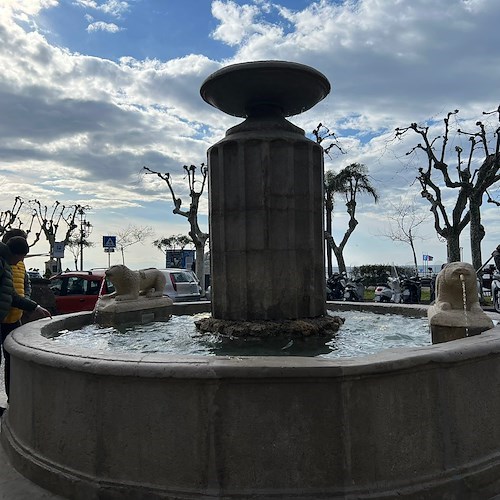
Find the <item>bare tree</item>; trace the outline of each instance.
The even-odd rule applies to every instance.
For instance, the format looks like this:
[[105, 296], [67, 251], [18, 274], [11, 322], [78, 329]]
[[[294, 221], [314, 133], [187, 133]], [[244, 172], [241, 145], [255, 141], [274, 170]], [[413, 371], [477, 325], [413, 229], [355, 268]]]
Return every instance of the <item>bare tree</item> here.
[[0, 212], [0, 236], [13, 227], [13, 225], [18, 217], [19, 213], [24, 202], [19, 196], [16, 196], [13, 203], [12, 209]]
[[[66, 230], [64, 237], [60, 241], [66, 246], [77, 226], [75, 219], [80, 209], [85, 208], [79, 205], [66, 206], [56, 201], [50, 209], [39, 201], [35, 199], [29, 202], [33, 208], [34, 217], [37, 219], [41, 229], [49, 243], [50, 258], [53, 259], [55, 245], [58, 231], [62, 220], [66, 224]], [[56, 258], [57, 266], [57, 271], [61, 272], [61, 258]]]
[[343, 255], [343, 252], [348, 240], [358, 224], [356, 217], [357, 199], [358, 195], [364, 193], [369, 194], [377, 203], [378, 199], [378, 195], [375, 189], [370, 182], [366, 166], [358, 163], [353, 163], [344, 168], [337, 174], [326, 175], [326, 189], [330, 190], [333, 196], [341, 197], [345, 199], [347, 212], [349, 216], [348, 226], [339, 244], [337, 244], [332, 234], [326, 231], [325, 235], [336, 257], [340, 273], [346, 272], [346, 267]]
[[[315, 138], [316, 142], [320, 145], [322, 145], [324, 154], [330, 157], [331, 150], [334, 148], [338, 150], [340, 153], [344, 154], [344, 151], [342, 149], [334, 132], [331, 132], [330, 129], [325, 126], [321, 123], [319, 123], [312, 133]], [[328, 146], [323, 145], [324, 140], [331, 140]]]
[[[481, 223], [481, 207], [484, 195], [491, 186], [500, 180], [500, 126], [493, 132], [494, 146], [490, 151], [489, 139], [485, 126], [481, 121], [476, 122], [477, 132], [466, 132], [458, 129], [457, 133], [468, 137], [469, 147], [465, 155], [462, 147], [456, 146], [453, 155], [448, 150], [450, 135], [450, 118], [460, 111], [456, 110], [448, 113], [444, 121], [444, 133], [433, 138], [429, 137], [429, 127], [413, 123], [408, 127], [396, 129], [396, 137], [400, 138], [410, 130], [421, 136], [423, 142], [414, 147], [407, 155], [421, 149], [425, 154], [428, 166], [419, 168], [417, 178], [422, 188], [421, 196], [430, 202], [436, 233], [447, 241], [447, 261], [451, 262], [460, 260], [460, 236], [464, 228], [470, 223], [472, 264], [478, 270], [481, 266], [481, 242], [485, 234], [484, 228]], [[444, 201], [441, 186], [447, 188], [456, 189], [456, 195], [450, 215], [444, 204], [449, 205], [449, 201]], [[481, 149], [484, 156], [483, 160], [478, 162], [475, 157]], [[500, 105], [496, 111], [482, 113], [486, 115], [497, 113], [500, 121]], [[488, 194], [487, 201], [495, 203]]]
[[[315, 130], [312, 133], [317, 143], [323, 147], [323, 152], [331, 159], [331, 151], [333, 148], [337, 149], [339, 153], [345, 154], [338, 142], [336, 135], [320, 122]], [[334, 201], [332, 188], [333, 184], [332, 178], [335, 174], [331, 171], [327, 171], [325, 174], [325, 201], [325, 230], [327, 235], [332, 235], [332, 215], [334, 207]], [[331, 245], [331, 239], [326, 237], [326, 244], [327, 272], [330, 277], [333, 273], [333, 261], [332, 257], [333, 249]], [[326, 140], [330, 140], [329, 145], [325, 147], [323, 144]]]
[[184, 164], [183, 168], [187, 175], [189, 189], [190, 203], [188, 210], [182, 210], [182, 200], [176, 196], [173, 188], [171, 174], [154, 171], [144, 165], [143, 169], [148, 173], [155, 174], [166, 183], [170, 191], [174, 206], [173, 213], [178, 214], [187, 218], [190, 225], [189, 235], [195, 247], [196, 255], [196, 274], [201, 283], [204, 279], [204, 250], [209, 234], [202, 231], [199, 226], [198, 217], [199, 203], [205, 187], [207, 179], [208, 169], [203, 162], [199, 168], [201, 180], [196, 179], [197, 167], [193, 165], [188, 166]]
[[125, 249], [135, 244], [139, 243], [144, 244], [144, 240], [149, 237], [153, 236], [154, 232], [151, 226], [142, 227], [130, 225], [128, 227], [122, 230], [117, 232], [117, 246], [121, 253], [122, 257], [122, 264], [125, 265], [125, 260], [124, 253]]
[[332, 229], [332, 220], [334, 205], [335, 174], [330, 170], [325, 173], [325, 178], [324, 182], [325, 186], [324, 193], [325, 201], [324, 199], [325, 207], [325, 238], [327, 243], [326, 247], [327, 267], [327, 273], [329, 277], [333, 275], [333, 255], [332, 238], [327, 237], [333, 234]]
[[391, 204], [393, 212], [385, 215], [389, 220], [389, 227], [387, 232], [381, 235], [388, 238], [392, 241], [404, 243], [409, 245], [411, 249], [416, 274], [418, 274], [418, 267], [417, 256], [415, 248], [415, 241], [419, 239], [424, 240], [426, 238], [418, 234], [419, 227], [429, 219], [430, 214], [420, 212], [414, 201], [407, 203], [402, 201], [397, 205]]
[[[26, 211], [26, 206], [24, 200], [17, 195], [14, 200], [12, 209], [0, 212], [0, 237], [7, 231], [17, 226], [19, 228], [23, 229], [28, 236], [29, 236], [32, 230], [34, 220], [36, 216], [34, 212], [31, 210]], [[36, 244], [39, 240], [41, 232], [36, 232], [32, 241], [30, 247]], [[29, 217], [29, 222], [27, 225], [22, 221]]]

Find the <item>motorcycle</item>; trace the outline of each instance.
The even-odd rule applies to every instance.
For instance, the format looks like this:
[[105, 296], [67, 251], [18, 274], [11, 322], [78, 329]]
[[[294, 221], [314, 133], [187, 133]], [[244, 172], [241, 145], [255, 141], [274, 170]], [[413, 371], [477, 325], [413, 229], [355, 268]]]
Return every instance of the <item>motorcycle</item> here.
[[389, 277], [386, 284], [377, 284], [375, 291], [374, 302], [388, 302], [401, 303], [402, 301], [401, 286], [399, 277]]
[[415, 276], [416, 277], [404, 278], [401, 284], [402, 284], [401, 303], [413, 303], [417, 304], [420, 303], [421, 295], [421, 283], [419, 277]]
[[362, 278], [354, 278], [347, 281], [345, 286], [344, 293], [343, 297], [344, 301], [364, 301], [364, 286]]
[[497, 272], [492, 275], [491, 288], [491, 295], [493, 303], [493, 306], [496, 312], [500, 313], [500, 271]]
[[344, 291], [346, 283], [345, 276], [339, 273], [335, 273], [327, 279], [326, 287], [327, 295], [327, 300], [342, 300], [344, 296]]

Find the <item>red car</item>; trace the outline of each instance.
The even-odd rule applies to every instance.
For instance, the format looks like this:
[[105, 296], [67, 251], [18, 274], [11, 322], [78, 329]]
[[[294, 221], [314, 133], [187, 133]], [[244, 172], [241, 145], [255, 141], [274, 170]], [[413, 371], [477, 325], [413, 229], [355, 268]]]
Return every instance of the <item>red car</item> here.
[[55, 295], [56, 303], [56, 309], [58, 314], [63, 314], [84, 311], [89, 311], [93, 310], [99, 296], [103, 294], [113, 293], [114, 287], [110, 281], [106, 278], [104, 268], [97, 270], [64, 272], [50, 278], [50, 288]]

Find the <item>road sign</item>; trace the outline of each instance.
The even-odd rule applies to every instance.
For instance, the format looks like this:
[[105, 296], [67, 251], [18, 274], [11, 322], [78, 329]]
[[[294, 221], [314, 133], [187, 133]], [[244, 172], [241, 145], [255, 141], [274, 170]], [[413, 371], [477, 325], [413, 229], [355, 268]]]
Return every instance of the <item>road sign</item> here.
[[195, 259], [195, 250], [166, 250], [166, 266], [167, 268], [171, 267], [176, 268], [190, 269]]
[[65, 246], [64, 242], [56, 242], [54, 243], [53, 254], [53, 258], [64, 258], [64, 254]]
[[116, 248], [116, 236], [103, 236], [103, 247], [106, 248]]
[[110, 247], [105, 247], [104, 250], [105, 253], [111, 253], [115, 251], [115, 249]]

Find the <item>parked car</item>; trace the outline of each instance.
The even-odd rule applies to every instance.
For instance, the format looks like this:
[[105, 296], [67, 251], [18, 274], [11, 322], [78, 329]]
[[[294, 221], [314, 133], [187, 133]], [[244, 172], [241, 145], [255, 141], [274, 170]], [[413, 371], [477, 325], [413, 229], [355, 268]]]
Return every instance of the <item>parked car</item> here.
[[50, 288], [55, 295], [56, 303], [56, 310], [58, 314], [63, 314], [84, 311], [89, 311], [93, 310], [99, 296], [105, 294], [111, 293], [115, 290], [113, 284], [106, 278], [104, 268], [97, 270], [63, 272], [50, 278]]
[[160, 271], [166, 276], [167, 282], [164, 290], [164, 294], [170, 297], [174, 302], [189, 301], [196, 301], [200, 300], [200, 287], [198, 281], [192, 272], [187, 270], [174, 268], [160, 269]]
[[30, 269], [26, 271], [30, 279], [43, 279], [43, 278], [40, 273], [39, 270], [35, 269]]

